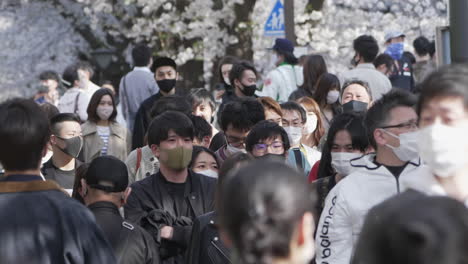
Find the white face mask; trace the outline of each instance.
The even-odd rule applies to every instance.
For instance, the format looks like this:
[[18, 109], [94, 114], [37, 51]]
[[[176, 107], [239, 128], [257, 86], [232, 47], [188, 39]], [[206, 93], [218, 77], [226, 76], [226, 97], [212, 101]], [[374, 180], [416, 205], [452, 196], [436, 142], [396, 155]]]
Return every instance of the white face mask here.
[[112, 115], [113, 111], [114, 110], [112, 106], [98, 106], [96, 112], [98, 116], [101, 120], [108, 120], [111, 115]]
[[468, 128], [453, 127], [441, 124], [435, 124], [420, 130], [420, 135], [418, 138], [418, 146], [423, 160], [431, 169], [435, 175], [445, 178], [452, 176], [459, 170], [467, 166], [467, 159], [466, 157], [467, 143], [461, 143], [466, 141], [466, 136], [468, 132]]
[[337, 102], [339, 97], [340, 92], [336, 90], [332, 90], [334, 91], [329, 91], [327, 95], [327, 104], [333, 104]]
[[284, 127], [284, 130], [287, 132], [288, 136], [291, 146], [297, 145], [299, 144], [302, 137], [302, 127], [287, 126], [289, 127]]
[[231, 85], [229, 78], [223, 77], [225, 83], [229, 85]]
[[350, 161], [354, 159], [356, 159], [362, 156], [364, 154], [360, 153], [338, 152], [331, 152], [332, 161], [331, 164], [337, 173], [343, 176], [346, 176], [352, 173], [355, 168], [351, 165]]
[[315, 114], [313, 115], [309, 115], [307, 116], [307, 120], [305, 126], [307, 135], [312, 133], [316, 131], [318, 120], [316, 115]]
[[419, 131], [403, 133], [398, 136], [384, 129], [381, 129], [386, 133], [391, 136], [400, 140], [400, 147], [395, 147], [388, 144], [385, 145], [393, 150], [394, 154], [402, 161], [406, 162], [415, 159], [419, 157], [418, 143], [417, 143], [419, 135]]
[[213, 178], [218, 178], [218, 172], [208, 169], [206, 170], [200, 171], [197, 173]]
[[239, 148], [235, 147], [234, 148], [231, 144], [227, 143], [227, 145], [226, 149], [230, 156], [231, 155], [232, 155], [239, 152], [246, 153], [246, 150], [244, 149]]

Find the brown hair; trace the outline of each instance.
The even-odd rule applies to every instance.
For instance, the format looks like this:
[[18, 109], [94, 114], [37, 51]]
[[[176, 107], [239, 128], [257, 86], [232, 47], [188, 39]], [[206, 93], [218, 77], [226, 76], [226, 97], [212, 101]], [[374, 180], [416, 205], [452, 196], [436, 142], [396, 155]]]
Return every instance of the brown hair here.
[[317, 117], [317, 125], [316, 129], [313, 133], [313, 137], [316, 144], [318, 145], [319, 142], [322, 137], [325, 133], [325, 130], [323, 126], [321, 116], [321, 112], [319, 106], [315, 100], [309, 97], [304, 96], [295, 101], [306, 108], [307, 112], [313, 112]]
[[260, 97], [256, 99], [259, 102], [263, 105], [265, 111], [271, 110], [277, 114], [282, 117], [283, 116], [280, 104], [272, 98], [270, 97]]
[[115, 98], [111, 90], [106, 88], [101, 88], [95, 92], [91, 98], [87, 109], [88, 119], [90, 121], [97, 123], [100, 119], [96, 111], [99, 104], [103, 96], [108, 95], [111, 97], [113, 108], [114, 109], [110, 117], [109, 116], [109, 121], [114, 122], [117, 115], [116, 105], [115, 102]]

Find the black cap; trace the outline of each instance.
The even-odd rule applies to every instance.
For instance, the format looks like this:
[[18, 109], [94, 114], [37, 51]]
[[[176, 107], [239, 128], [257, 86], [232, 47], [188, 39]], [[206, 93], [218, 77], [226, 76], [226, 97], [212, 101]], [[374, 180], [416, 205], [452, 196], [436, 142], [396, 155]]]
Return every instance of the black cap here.
[[128, 173], [126, 164], [120, 160], [112, 156], [100, 156], [93, 160], [90, 165], [84, 178], [86, 182], [91, 188], [98, 189], [108, 192], [122, 192], [127, 188], [128, 184]]
[[276, 51], [280, 51], [284, 52], [293, 53], [294, 51], [294, 46], [292, 42], [287, 39], [281, 38], [277, 38], [273, 47], [271, 48]]
[[153, 62], [152, 67], [152, 71], [155, 72], [157, 68], [164, 66], [168, 66], [172, 67], [176, 70], [177, 70], [177, 66], [175, 61], [172, 59], [168, 57], [157, 57]]

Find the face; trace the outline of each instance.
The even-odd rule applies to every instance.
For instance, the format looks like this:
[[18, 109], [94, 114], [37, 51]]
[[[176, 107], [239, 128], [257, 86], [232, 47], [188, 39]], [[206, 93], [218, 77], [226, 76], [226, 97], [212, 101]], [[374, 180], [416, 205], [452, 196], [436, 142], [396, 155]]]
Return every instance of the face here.
[[153, 152], [154, 155], [161, 160], [166, 160], [169, 158], [165, 156], [163, 156], [167, 153], [159, 151], [162, 149], [173, 149], [178, 147], [182, 147], [190, 149], [193, 148], [193, 143], [191, 138], [189, 137], [182, 137], [176, 134], [173, 130], [169, 130], [168, 134], [168, 138], [165, 140], [160, 142], [159, 146], [155, 145], [152, 145], [151, 148]]
[[221, 67], [221, 72], [224, 79], [229, 79], [229, 74], [231, 70], [233, 65], [231, 64], [223, 64]]
[[177, 79], [178, 75], [174, 68], [170, 66], [161, 66], [156, 69], [155, 76], [156, 81], [159, 81], [167, 79]]
[[246, 70], [243, 72], [240, 82], [239, 80], [235, 80], [237, 86], [239, 87], [244, 86], [248, 86], [255, 85], [257, 80], [257, 78], [255, 74], [252, 70]]
[[49, 88], [49, 91], [56, 90], [58, 86], [58, 82], [55, 80], [49, 79], [47, 80], [42, 80], [41, 83], [44, 87], [45, 86]]
[[[397, 136], [401, 134], [415, 131], [419, 128], [417, 123], [418, 117], [414, 109], [410, 107], [400, 106], [399, 107], [393, 108], [390, 112], [390, 118], [383, 127], [388, 127], [385, 130]], [[383, 131], [383, 129], [376, 129], [374, 132], [374, 137], [378, 145], [383, 145], [388, 144], [394, 147], [399, 147], [400, 145], [399, 139], [394, 137]]]
[[282, 140], [280, 135], [278, 135], [264, 140], [260, 140], [257, 144], [253, 145], [252, 154], [254, 157], [260, 157], [269, 154], [284, 155], [285, 150], [284, 148], [284, 144]]
[[282, 119], [283, 127], [287, 127], [291, 126], [296, 127], [303, 127], [303, 125], [300, 113], [297, 111], [291, 110], [293, 111], [287, 110], [283, 110], [283, 115]]
[[113, 104], [111, 96], [107, 95], [104, 95], [101, 99], [99, 103], [99, 106], [111, 106], [112, 108]]
[[439, 97], [431, 100], [426, 104], [422, 107], [419, 123], [420, 127], [423, 128], [432, 125], [436, 123], [440, 123], [449, 126], [466, 126], [468, 123], [468, 110], [465, 109], [463, 99], [459, 97]]
[[211, 119], [213, 115], [213, 110], [210, 105], [207, 101], [205, 101], [199, 105], [194, 109], [193, 114], [197, 116], [203, 117], [208, 123], [211, 123]]
[[233, 128], [231, 124], [229, 124], [226, 131], [224, 131], [226, 137], [227, 143], [234, 147], [242, 149], [245, 149], [245, 140], [250, 130], [245, 131]]
[[361, 85], [357, 84], [352, 84], [345, 88], [345, 89], [342, 96], [342, 104], [344, 104], [354, 100], [356, 101], [360, 101], [365, 103], [370, 104], [370, 97], [366, 90], [366, 88]]
[[266, 120], [274, 122], [281, 126], [282, 126], [282, 117], [275, 112], [276, 111], [270, 110], [265, 110], [265, 118]]
[[347, 130], [341, 130], [336, 133], [332, 146], [331, 151], [332, 152], [340, 152], [357, 153], [361, 153], [361, 151], [357, 149], [353, 149], [351, 136]]
[[212, 170], [216, 172], [218, 172], [218, 167], [216, 161], [213, 157], [213, 156], [205, 152], [201, 152], [198, 156], [194, 162], [192, 169], [193, 171], [197, 173], [201, 172], [205, 170]]
[[72, 121], [66, 121], [59, 124], [59, 134], [51, 138], [53, 145], [54, 143], [63, 149], [65, 146], [65, 142], [59, 138], [68, 139], [78, 136], [81, 136], [82, 132], [80, 124], [76, 122]]

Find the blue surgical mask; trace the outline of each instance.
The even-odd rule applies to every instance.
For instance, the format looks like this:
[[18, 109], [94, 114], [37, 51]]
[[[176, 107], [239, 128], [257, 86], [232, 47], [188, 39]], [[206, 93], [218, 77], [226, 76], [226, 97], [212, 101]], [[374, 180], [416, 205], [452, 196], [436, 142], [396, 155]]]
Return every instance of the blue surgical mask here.
[[397, 43], [393, 43], [387, 46], [385, 53], [389, 55], [395, 60], [400, 60], [404, 52], [404, 44], [403, 42], [399, 42]]

